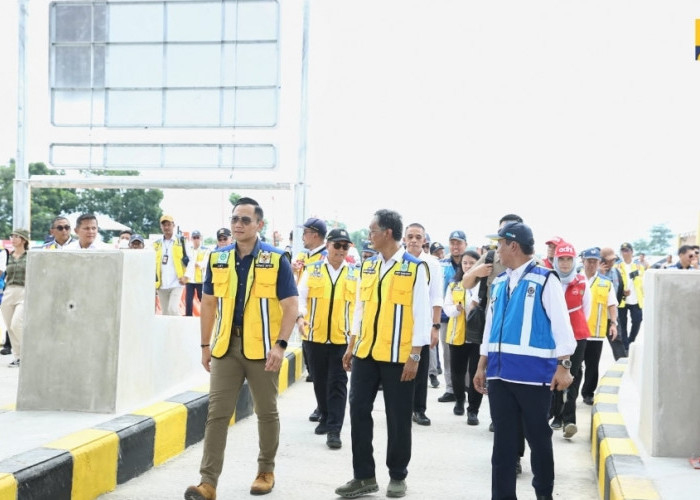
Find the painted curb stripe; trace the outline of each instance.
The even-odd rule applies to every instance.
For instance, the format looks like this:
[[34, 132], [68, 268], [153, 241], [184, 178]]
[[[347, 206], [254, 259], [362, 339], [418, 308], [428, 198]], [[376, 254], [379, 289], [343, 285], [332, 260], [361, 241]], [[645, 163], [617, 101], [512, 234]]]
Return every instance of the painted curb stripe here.
[[634, 441], [629, 437], [624, 419], [618, 408], [620, 387], [627, 364], [627, 359], [621, 359], [602, 377], [594, 399], [591, 422], [591, 451], [598, 479], [598, 487], [601, 499], [606, 500], [656, 500], [660, 498], [651, 480], [647, 477], [646, 470]]
[[[118, 417], [89, 429], [68, 435], [46, 445], [0, 461], [0, 500], [91, 500], [106, 492], [179, 454], [187, 447], [203, 439], [209, 400], [209, 383], [129, 414]], [[291, 349], [286, 355], [280, 374], [280, 394], [300, 378], [303, 370], [302, 348]], [[246, 382], [241, 389], [232, 424], [253, 414], [253, 401]]]

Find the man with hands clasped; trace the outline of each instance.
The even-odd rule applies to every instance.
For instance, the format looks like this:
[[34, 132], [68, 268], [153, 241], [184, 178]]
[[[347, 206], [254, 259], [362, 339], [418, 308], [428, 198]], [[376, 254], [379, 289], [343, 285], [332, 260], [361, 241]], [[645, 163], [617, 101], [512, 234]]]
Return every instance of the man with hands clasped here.
[[572, 382], [569, 357], [574, 352], [576, 345], [562, 288], [555, 273], [536, 264], [532, 256], [534, 252], [534, 239], [531, 229], [523, 223], [507, 223], [491, 238], [498, 239], [498, 259], [507, 269], [493, 281], [478, 369], [473, 381], [476, 390], [489, 396], [489, 403], [494, 429], [494, 443], [492, 455], [492, 496], [494, 500], [516, 498], [516, 466], [518, 455], [520, 420], [531, 449], [532, 483], [539, 500], [552, 499], [554, 478], [554, 464], [552, 444], [552, 431], [548, 421], [552, 390], [565, 390]]

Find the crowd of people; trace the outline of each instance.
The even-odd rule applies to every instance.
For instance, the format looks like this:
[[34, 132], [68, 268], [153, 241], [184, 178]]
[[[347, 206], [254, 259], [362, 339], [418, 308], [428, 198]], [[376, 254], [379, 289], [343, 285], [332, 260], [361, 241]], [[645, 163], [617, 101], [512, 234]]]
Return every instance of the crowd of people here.
[[[356, 250], [346, 229], [328, 229], [323, 219], [309, 218], [303, 225], [303, 252], [295, 256], [260, 239], [264, 210], [254, 199], [243, 197], [233, 207], [230, 228], [218, 229], [216, 248], [203, 247], [201, 232], [193, 230], [189, 241], [175, 232], [175, 219], [167, 214], [160, 218], [162, 236], [151, 244], [155, 253], [155, 290], [164, 314], [179, 315], [182, 296], [186, 297], [186, 315], [192, 315], [195, 297], [200, 303], [201, 363], [210, 374], [210, 394], [199, 485], [186, 488], [186, 500], [213, 500], [222, 470], [228, 428], [243, 383], [247, 380], [258, 421], [259, 439], [258, 473], [250, 488], [251, 494], [268, 494], [274, 487], [275, 458], [279, 443], [278, 375], [289, 339], [295, 329], [301, 334], [308, 381], [313, 383], [316, 405], [308, 418], [315, 423], [314, 434], [325, 436], [328, 449], [340, 449], [348, 404], [352, 450], [352, 478], [334, 491], [343, 498], [353, 498], [378, 491], [373, 450], [373, 405], [380, 390], [385, 404], [388, 443], [385, 457], [390, 480], [385, 494], [390, 497], [404, 497], [411, 453], [412, 424], [429, 425], [427, 387], [441, 385], [437, 375], [444, 374], [445, 392], [435, 401], [453, 404], [452, 412], [472, 426], [480, 425], [479, 414], [484, 395], [489, 395], [490, 429], [494, 434], [492, 461], [492, 498], [514, 498], [526, 441], [530, 449], [534, 489], [538, 499], [551, 499], [554, 485], [553, 431], [570, 440], [577, 434], [576, 406], [580, 391], [583, 403], [592, 406], [602, 349], [607, 340], [615, 359], [627, 356], [643, 322], [645, 261], [635, 260], [632, 244], [623, 242], [618, 249], [593, 247], [578, 252], [570, 242], [558, 235], [546, 241], [546, 257], [536, 258], [533, 230], [516, 213], [503, 215], [488, 247], [469, 248], [466, 233], [458, 228], [449, 234], [446, 247], [430, 238], [421, 222], [404, 223], [400, 213], [378, 209], [369, 222], [369, 239]], [[23, 307], [29, 232], [19, 228], [11, 233], [13, 252], [3, 251], [4, 295], [1, 306], [14, 366], [20, 366]], [[43, 245], [45, 250], [98, 249], [96, 216], [84, 213], [77, 220], [73, 238], [68, 220], [60, 215], [51, 224], [52, 240]], [[698, 269], [698, 247], [685, 245], [679, 248], [677, 269]], [[147, 243], [141, 235], [123, 231], [115, 247], [140, 249]]]

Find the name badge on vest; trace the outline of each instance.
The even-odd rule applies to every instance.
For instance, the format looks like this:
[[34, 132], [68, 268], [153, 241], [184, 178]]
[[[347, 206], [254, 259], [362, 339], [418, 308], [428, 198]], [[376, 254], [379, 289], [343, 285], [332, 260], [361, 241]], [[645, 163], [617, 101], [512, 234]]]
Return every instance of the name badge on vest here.
[[375, 261], [372, 265], [372, 266], [365, 269], [363, 271], [364, 274], [376, 274], [376, 270], [377, 262]]
[[315, 266], [314, 264], [313, 270], [310, 274], [310, 277], [319, 278], [323, 277], [322, 276], [320, 268], [321, 268], [320, 264], [316, 264]]
[[395, 275], [400, 276], [412, 276], [412, 273], [408, 271], [408, 262], [403, 261], [401, 268], [394, 273]]
[[275, 267], [271, 263], [271, 255], [269, 251], [264, 251], [259, 253], [258, 259], [255, 265], [256, 268], [270, 268]]
[[220, 252], [218, 255], [218, 259], [216, 263], [212, 264], [214, 268], [228, 268], [229, 266], [228, 264], [229, 252]]

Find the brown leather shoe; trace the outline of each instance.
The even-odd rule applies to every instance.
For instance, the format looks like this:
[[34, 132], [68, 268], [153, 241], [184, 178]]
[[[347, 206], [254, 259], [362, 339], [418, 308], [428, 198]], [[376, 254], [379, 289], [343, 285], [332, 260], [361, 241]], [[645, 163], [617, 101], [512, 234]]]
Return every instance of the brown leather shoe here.
[[252, 485], [251, 484], [250, 494], [255, 495], [261, 495], [270, 493], [275, 484], [273, 472], [260, 472], [257, 476]]
[[207, 483], [201, 483], [197, 486], [192, 486], [188, 487], [186, 491], [184, 496], [185, 500], [216, 500], [216, 492], [215, 488], [211, 485]]

